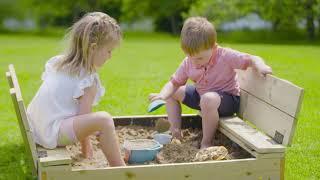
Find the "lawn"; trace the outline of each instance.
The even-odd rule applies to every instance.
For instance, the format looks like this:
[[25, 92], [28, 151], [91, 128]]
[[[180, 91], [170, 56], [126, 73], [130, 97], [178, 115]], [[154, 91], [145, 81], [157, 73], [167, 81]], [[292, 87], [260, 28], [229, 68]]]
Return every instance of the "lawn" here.
[[[179, 38], [161, 34], [138, 35], [134, 34], [125, 34], [122, 44], [114, 53], [112, 58], [100, 71], [100, 77], [107, 90], [100, 104], [94, 109], [107, 111], [113, 115], [132, 115], [145, 114], [148, 103], [147, 98], [149, 93], [159, 91], [175, 70], [184, 56], [179, 47]], [[286, 158], [286, 169], [285, 173], [286, 179], [320, 179], [320, 106], [320, 85], [318, 81], [320, 77], [320, 46], [304, 44], [277, 45], [273, 44], [247, 44], [220, 42], [221, 46], [227, 46], [263, 57], [268, 64], [272, 66], [275, 75], [288, 80], [305, 89], [305, 95], [294, 138], [293, 145], [287, 149]], [[23, 179], [30, 178], [30, 171], [26, 163], [23, 143], [8, 90], [8, 86], [5, 77], [6, 66], [11, 63], [15, 65], [26, 106], [30, 101], [41, 83], [40, 78], [46, 60], [60, 52], [63, 48], [61, 37], [51, 36], [51, 37], [28, 35], [0, 35], [0, 118], [0, 179]], [[184, 113], [194, 113], [191, 109], [184, 108]], [[159, 114], [165, 113], [163, 107], [158, 113]]]

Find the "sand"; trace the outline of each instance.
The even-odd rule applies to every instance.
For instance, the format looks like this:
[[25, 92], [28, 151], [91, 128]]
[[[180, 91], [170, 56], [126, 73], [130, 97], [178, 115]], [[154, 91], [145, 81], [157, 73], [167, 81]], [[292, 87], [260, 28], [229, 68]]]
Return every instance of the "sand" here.
[[[144, 164], [159, 164], [174, 163], [191, 162], [213, 160], [219, 160], [238, 159], [252, 157], [247, 152], [234, 143], [221, 133], [217, 132], [214, 141], [214, 148], [207, 149], [200, 151], [199, 147], [202, 136], [202, 131], [198, 129], [190, 129], [182, 130], [183, 138], [181, 141], [177, 139], [173, 139], [171, 143], [163, 146], [163, 149], [158, 153], [157, 158], [153, 161]], [[72, 165], [73, 169], [92, 169], [108, 167], [108, 163], [101, 150], [96, 136], [91, 136], [90, 139], [93, 146], [93, 159], [87, 159], [81, 156], [80, 144], [70, 145], [66, 147], [70, 154], [73, 160]], [[121, 127], [115, 127], [120, 143], [122, 156], [124, 157], [125, 153], [123, 146], [124, 140], [137, 139], [152, 139], [152, 135], [156, 133], [156, 131], [150, 127], [134, 126], [129, 126]]]

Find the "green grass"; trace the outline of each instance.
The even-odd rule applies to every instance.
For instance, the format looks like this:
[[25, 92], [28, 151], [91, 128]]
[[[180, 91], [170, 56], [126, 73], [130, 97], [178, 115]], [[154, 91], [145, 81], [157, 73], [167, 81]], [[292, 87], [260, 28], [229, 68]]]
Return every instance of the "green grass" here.
[[[105, 95], [101, 102], [95, 109], [108, 111], [113, 115], [129, 115], [146, 114], [146, 109], [148, 104], [147, 97], [149, 93], [159, 91], [175, 70], [184, 56], [179, 47], [179, 38], [161, 34], [141, 35], [125, 34], [121, 47], [115, 51], [112, 59], [100, 71], [100, 77], [107, 90]], [[319, 119], [320, 115], [319, 105], [320, 101], [320, 70], [320, 46], [316, 46], [304, 44], [298, 45], [246, 44], [229, 43], [220, 42], [221, 45], [258, 55], [264, 58], [268, 64], [272, 66], [276, 76], [286, 79], [305, 89], [305, 94], [302, 108], [296, 130], [293, 145], [287, 149], [285, 179], [320, 179], [320, 123]], [[60, 37], [31, 36], [25, 35], [0, 35], [0, 115], [0, 179], [23, 179], [30, 178], [30, 170], [26, 164], [26, 159], [22, 140], [10, 97], [8, 91], [8, 87], [5, 77], [6, 66], [11, 63], [15, 65], [25, 102], [29, 103], [41, 83], [40, 78], [46, 60], [62, 51]], [[190, 113], [195, 112], [184, 107], [184, 113]], [[163, 107], [157, 114], [165, 113]]]

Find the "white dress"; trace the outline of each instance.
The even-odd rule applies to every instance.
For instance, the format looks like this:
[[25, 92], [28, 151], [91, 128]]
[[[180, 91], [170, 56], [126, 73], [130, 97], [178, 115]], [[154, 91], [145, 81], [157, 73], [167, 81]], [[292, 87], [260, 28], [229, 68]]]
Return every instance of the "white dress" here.
[[97, 93], [94, 100], [94, 105], [96, 105], [105, 92], [105, 88], [101, 85], [99, 77], [97, 73], [89, 74], [85, 74], [83, 70], [79, 76], [74, 77], [62, 72], [57, 72], [53, 65], [63, 57], [60, 55], [52, 58], [45, 64], [45, 72], [43, 72], [42, 77], [43, 82], [35, 96], [30, 103], [27, 109], [27, 113], [33, 136], [36, 142], [46, 148], [54, 149], [57, 145], [58, 134], [61, 122], [65, 119], [77, 115], [79, 109], [78, 98], [84, 95], [84, 89], [91, 86], [96, 82], [97, 88]]

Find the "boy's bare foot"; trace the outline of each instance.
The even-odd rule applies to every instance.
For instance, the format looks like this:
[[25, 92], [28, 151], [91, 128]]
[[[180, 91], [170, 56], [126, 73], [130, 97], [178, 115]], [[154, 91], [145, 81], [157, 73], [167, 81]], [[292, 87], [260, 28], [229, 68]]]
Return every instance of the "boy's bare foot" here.
[[181, 140], [182, 139], [181, 130], [182, 129], [174, 128], [176, 129], [171, 128], [170, 130], [172, 134], [173, 138], [175, 138]]
[[203, 149], [213, 146], [211, 143], [201, 143], [200, 149]]

